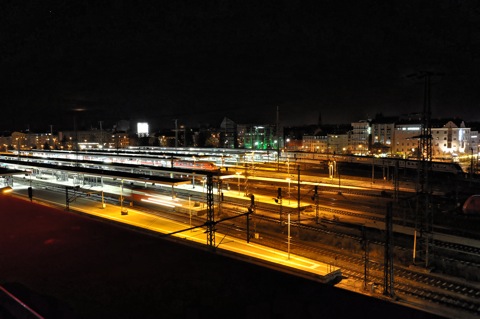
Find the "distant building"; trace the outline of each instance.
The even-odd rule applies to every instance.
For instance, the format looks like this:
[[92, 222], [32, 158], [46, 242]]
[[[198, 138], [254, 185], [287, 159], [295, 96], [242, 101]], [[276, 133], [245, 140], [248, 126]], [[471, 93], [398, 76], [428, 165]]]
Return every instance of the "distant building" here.
[[238, 146], [237, 133], [237, 124], [229, 118], [225, 117], [222, 122], [221, 121], [220, 127], [222, 138], [222, 144], [224, 145], [220, 145], [220, 147], [229, 148], [237, 148]]
[[480, 139], [479, 132], [477, 131], [472, 131], [470, 132], [471, 144], [471, 153], [474, 154], [478, 154], [480, 150], [479, 151]]
[[13, 149], [12, 141], [12, 137], [10, 132], [4, 132], [0, 133], [0, 141], [1, 151], [3, 152], [7, 152], [5, 151], [9, 150]]
[[76, 141], [78, 141], [78, 145], [79, 149], [92, 148], [124, 148], [133, 144], [136, 145], [136, 136], [132, 143], [131, 138], [127, 132], [110, 132], [93, 129], [95, 130], [67, 131], [63, 131], [59, 132], [58, 137], [60, 146], [59, 149], [70, 150], [75, 150]]
[[57, 136], [50, 133], [43, 133], [21, 132], [13, 132], [10, 139], [11, 143], [8, 148], [16, 150], [42, 149], [46, 148], [51, 149], [57, 148], [58, 144], [58, 140]]
[[317, 136], [305, 135], [307, 136], [303, 136], [302, 146], [304, 151], [322, 153], [328, 153], [328, 141], [327, 136], [323, 136], [321, 135]]
[[349, 143], [348, 150], [352, 153], [358, 155], [364, 155], [368, 154], [369, 150], [370, 142], [370, 136], [371, 130], [369, 121], [362, 120], [360, 121], [351, 123], [352, 129], [349, 139]]
[[273, 149], [277, 149], [278, 145], [278, 141], [275, 135], [276, 129], [274, 125], [241, 125], [237, 125], [238, 143], [238, 148], [253, 149], [264, 150]]
[[[385, 154], [391, 155], [392, 151], [392, 147], [395, 143], [395, 121], [389, 122], [383, 122], [373, 121], [371, 125], [371, 144], [370, 148], [375, 150]], [[371, 154], [375, 153], [379, 153], [372, 150]]]
[[345, 134], [327, 134], [327, 145], [328, 153], [335, 154], [343, 154], [347, 152], [349, 143], [349, 136], [346, 132]]
[[[465, 127], [465, 123], [461, 121], [457, 124], [452, 121], [445, 122], [445, 120], [441, 122], [434, 121], [431, 130], [431, 136], [432, 158], [435, 160], [453, 160], [461, 155], [470, 153], [473, 147], [474, 141], [472, 141], [470, 128]], [[420, 139], [422, 132], [422, 127], [420, 123], [410, 123], [408, 124], [397, 124], [395, 128], [395, 142], [393, 148], [393, 153], [398, 156], [407, 157], [418, 157], [418, 150], [420, 146]], [[478, 143], [477, 150], [478, 152]]]
[[284, 140], [284, 149], [288, 151], [307, 151], [337, 154], [346, 153], [349, 146], [349, 137], [352, 129], [351, 125], [306, 125], [308, 126], [292, 127], [287, 127], [284, 129], [285, 133]]
[[422, 128], [420, 123], [410, 123], [406, 124], [397, 124], [395, 127], [394, 140], [394, 144], [392, 152], [397, 156], [405, 158], [411, 157], [418, 153], [419, 143], [420, 141], [418, 137], [421, 134]]
[[470, 154], [472, 147], [471, 133], [470, 128], [465, 127], [465, 124], [462, 120], [458, 126], [452, 121], [448, 121], [443, 127], [437, 128], [432, 128], [432, 157], [439, 159], [454, 159], [460, 155], [466, 154]]

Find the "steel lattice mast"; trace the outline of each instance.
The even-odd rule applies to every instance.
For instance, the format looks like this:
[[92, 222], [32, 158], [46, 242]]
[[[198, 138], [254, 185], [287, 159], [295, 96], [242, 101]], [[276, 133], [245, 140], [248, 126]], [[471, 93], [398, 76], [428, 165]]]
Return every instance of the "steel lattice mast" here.
[[214, 210], [214, 206], [213, 183], [213, 178], [212, 174], [208, 174], [207, 177], [207, 219], [206, 225], [207, 227], [207, 243], [209, 246], [214, 248], [216, 246], [215, 241], [215, 229]]
[[415, 230], [420, 233], [418, 245], [424, 258], [425, 267], [429, 267], [433, 235], [433, 213], [431, 207], [431, 190], [430, 179], [432, 163], [432, 144], [431, 121], [431, 77], [436, 74], [430, 72], [422, 72], [417, 77], [424, 80], [424, 99], [421, 126], [421, 133], [419, 137], [419, 151], [420, 161], [418, 167], [417, 201], [416, 210]]

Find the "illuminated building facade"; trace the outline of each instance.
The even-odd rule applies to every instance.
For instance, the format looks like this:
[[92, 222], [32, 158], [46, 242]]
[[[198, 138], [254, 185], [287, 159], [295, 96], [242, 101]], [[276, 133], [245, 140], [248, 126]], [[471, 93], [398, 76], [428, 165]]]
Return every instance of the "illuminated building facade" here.
[[352, 130], [349, 137], [349, 151], [354, 154], [359, 155], [365, 155], [369, 152], [370, 140], [371, 129], [369, 121], [361, 120], [363, 121], [355, 122], [351, 123], [352, 127]]
[[303, 136], [303, 151], [322, 153], [328, 153], [329, 149], [328, 140], [327, 136], [312, 136], [306, 135], [308, 136]]
[[265, 125], [261, 126], [253, 125], [240, 125], [240, 123], [237, 127], [238, 141], [239, 148], [252, 149], [264, 150], [271, 149], [277, 149], [278, 145], [277, 144], [278, 142], [275, 135], [275, 125]]

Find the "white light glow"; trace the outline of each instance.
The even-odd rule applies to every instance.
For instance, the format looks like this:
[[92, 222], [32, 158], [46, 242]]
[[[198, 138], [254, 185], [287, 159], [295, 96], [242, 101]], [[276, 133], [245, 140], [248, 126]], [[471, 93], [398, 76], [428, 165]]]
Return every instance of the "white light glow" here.
[[148, 123], [144, 122], [138, 122], [137, 125], [137, 133], [140, 135], [148, 135], [149, 133], [149, 127]]
[[156, 197], [149, 197], [146, 199], [142, 199], [142, 201], [164, 206], [172, 208], [175, 207], [182, 207], [182, 204], [174, 202], [175, 200], [171, 201], [173, 200], [169, 198], [163, 198], [159, 196], [154, 196]]

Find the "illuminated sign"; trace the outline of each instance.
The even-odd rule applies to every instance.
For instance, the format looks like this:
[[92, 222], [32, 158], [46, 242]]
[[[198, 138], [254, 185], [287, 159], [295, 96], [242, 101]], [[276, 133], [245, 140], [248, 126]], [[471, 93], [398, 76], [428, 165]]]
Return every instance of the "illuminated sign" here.
[[137, 123], [137, 134], [140, 135], [147, 135], [148, 137], [149, 131], [149, 127], [148, 123], [144, 122], [141, 122]]

